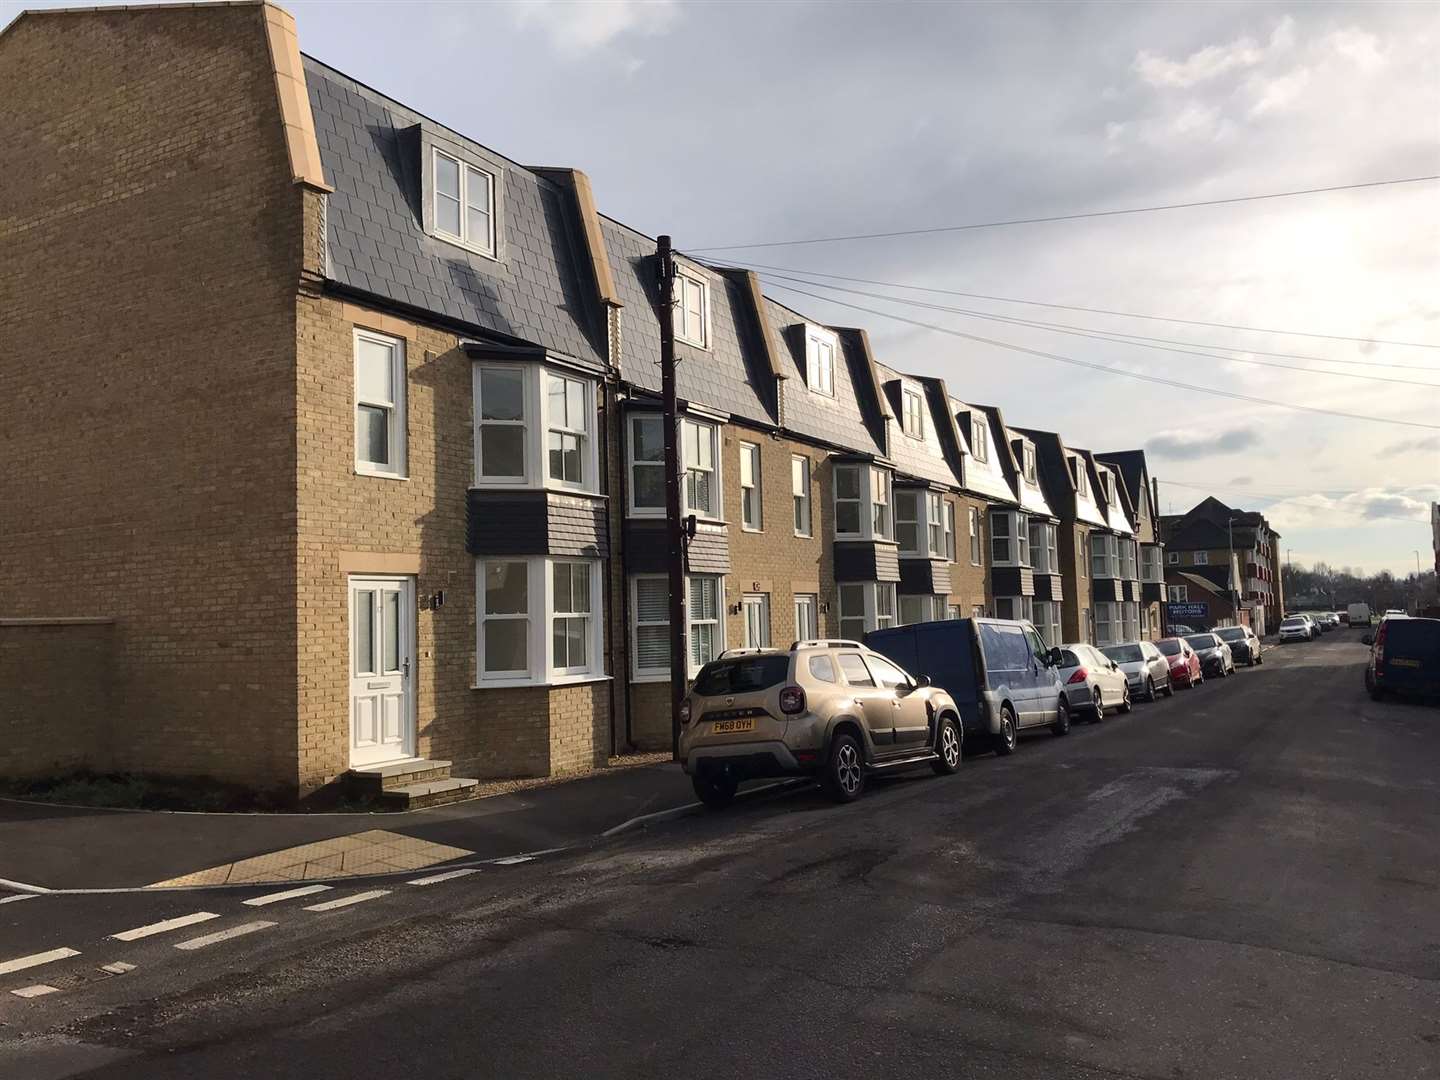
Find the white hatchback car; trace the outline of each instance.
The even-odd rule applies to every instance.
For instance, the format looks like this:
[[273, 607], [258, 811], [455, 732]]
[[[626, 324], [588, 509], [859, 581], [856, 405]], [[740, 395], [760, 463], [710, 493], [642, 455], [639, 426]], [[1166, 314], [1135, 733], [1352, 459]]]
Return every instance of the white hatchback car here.
[[1093, 722], [1101, 722], [1107, 708], [1118, 708], [1121, 713], [1129, 713], [1132, 709], [1128, 678], [1119, 665], [1086, 642], [1062, 645], [1059, 675], [1072, 711], [1085, 715]]
[[1131, 697], [1154, 702], [1162, 692], [1166, 697], [1173, 696], [1174, 689], [1171, 683], [1168, 660], [1151, 641], [1138, 641], [1103, 647], [1100, 652], [1119, 665], [1129, 682]]

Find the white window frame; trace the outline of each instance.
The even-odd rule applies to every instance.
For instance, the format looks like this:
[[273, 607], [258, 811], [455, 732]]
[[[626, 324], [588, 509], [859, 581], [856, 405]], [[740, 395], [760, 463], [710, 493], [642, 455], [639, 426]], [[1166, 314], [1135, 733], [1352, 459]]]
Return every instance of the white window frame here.
[[[723, 521], [723, 497], [720, 436], [718, 425], [690, 416], [681, 416], [678, 430], [681, 471], [681, 491], [682, 513], [687, 515], [693, 513], [701, 520]], [[692, 429], [709, 440], [712, 481], [711, 506], [703, 508], [692, 505], [690, 498], [689, 474], [693, 471], [702, 472], [707, 470], [697, 468], [692, 470], [687, 459], [687, 431]]]
[[1167, 585], [1167, 601], [1173, 603], [1183, 603], [1188, 602], [1188, 585]]
[[[407, 369], [405, 355], [405, 339], [354, 327], [352, 341], [352, 456], [355, 474], [394, 479], [408, 479]], [[390, 348], [392, 400], [382, 402], [361, 397], [359, 371], [361, 341]], [[360, 411], [362, 407], [385, 409], [387, 414], [388, 453], [392, 461], [387, 465], [362, 460], [359, 453]]]
[[1201, 565], [1209, 565], [1208, 555], [1208, 551], [1196, 551], [1192, 553], [1192, 565], [1200, 566]]
[[[547, 665], [552, 676], [572, 676], [593, 674], [597, 661], [596, 647], [601, 643], [599, 613], [596, 606], [599, 585], [596, 579], [601, 573], [601, 563], [597, 560], [560, 558], [547, 559], [544, 569], [546, 589], [545, 631], [548, 639]], [[589, 612], [582, 612], [560, 606], [554, 587], [555, 569], [561, 566], [575, 567], [583, 564], [588, 570]], [[554, 650], [554, 629], [556, 621], [561, 619], [570, 620], [578, 619], [586, 622], [586, 664], [561, 666]], [[573, 605], [573, 594], [566, 602]]]
[[1181, 561], [1181, 553], [1177, 551], [1168, 551], [1166, 554], [1166, 561], [1168, 565], [1179, 565]]
[[[569, 369], [544, 365], [478, 361], [472, 365], [473, 462], [471, 484], [476, 489], [507, 488], [525, 488], [590, 493], [599, 493], [598, 442], [595, 431], [597, 382]], [[521, 428], [522, 432], [522, 470], [519, 475], [483, 476], [483, 429], [489, 426]], [[484, 420], [483, 384], [486, 371], [517, 374], [521, 381], [523, 410], [520, 421]], [[549, 471], [549, 432], [563, 430], [581, 438], [581, 482], [573, 483], [551, 478]], [[551, 375], [580, 385], [583, 428], [553, 423], [550, 416], [548, 384]]]
[[1070, 461], [1077, 495], [1088, 498], [1088, 483], [1087, 470], [1084, 462], [1079, 457], [1071, 456]]
[[1096, 579], [1114, 579], [1119, 577], [1120, 564], [1118, 550], [1118, 538], [1112, 535], [1098, 532], [1090, 534], [1090, 552], [1091, 576]]
[[[770, 597], [769, 593], [744, 593], [741, 598], [742, 634], [742, 648], [769, 648], [772, 643]], [[758, 611], [760, 634], [752, 634], [751, 609]]]
[[1094, 644], [1099, 647], [1117, 644], [1125, 640], [1117, 634], [1123, 634], [1124, 629], [1120, 609], [1120, 603], [1116, 601], [1099, 601], [1094, 604]]
[[1150, 544], [1141, 544], [1140, 548], [1141, 562], [1141, 581], [1148, 583], [1163, 583], [1163, 567], [1161, 557], [1162, 550], [1158, 545]]
[[795, 536], [808, 538], [813, 536], [811, 464], [810, 459], [800, 455], [792, 455], [791, 460], [792, 492], [792, 511], [794, 532]]
[[1057, 574], [1061, 573], [1058, 555], [1058, 534], [1056, 525], [1032, 517], [1029, 524], [1030, 556], [1034, 571], [1038, 574]]
[[1125, 601], [1120, 604], [1123, 629], [1122, 642], [1139, 641], [1141, 636], [1140, 619], [1140, 604], [1135, 601]]
[[[604, 563], [597, 559], [554, 558], [546, 556], [482, 556], [475, 559], [475, 635], [477, 689], [507, 686], [550, 685], [592, 681], [605, 678], [603, 643], [605, 617], [603, 598]], [[560, 667], [556, 665], [553, 644], [553, 624], [556, 617], [553, 590], [553, 567], [559, 563], [589, 565], [589, 611], [586, 643], [587, 662], [584, 666]], [[527, 670], [488, 672], [485, 667], [485, 626], [490, 621], [514, 621], [523, 619], [527, 624]], [[486, 565], [490, 562], [526, 565], [526, 614], [485, 615], [485, 591]]]
[[[898, 598], [897, 625], [908, 625], [914, 623], [945, 620], [948, 616], [947, 603], [949, 596], [938, 594], [900, 594]], [[911, 610], [907, 615], [907, 605]]]
[[[627, 515], [633, 517], [663, 517], [666, 512], [664, 501], [665, 464], [663, 457], [664, 431], [664, 418], [660, 412], [632, 410], [625, 413], [625, 451], [627, 475]], [[659, 429], [661, 452], [660, 460], [640, 462], [635, 459], [634, 425], [638, 422], [654, 424]], [[635, 481], [637, 469], [654, 469], [661, 478], [661, 503], [657, 506], [640, 506], [635, 503], [635, 496], [640, 487]]]
[[[764, 525], [762, 467], [762, 448], [756, 443], [741, 441], [739, 445], [739, 478], [741, 525], [743, 531], [762, 532]], [[752, 497], [747, 505], [747, 494]]]
[[[1016, 510], [991, 510], [991, 561], [993, 566], [1014, 567], [1028, 567], [1032, 565], [1029, 538], [1029, 515]], [[1006, 558], [997, 557], [995, 543], [1000, 540], [1006, 541]], [[996, 529], [996, 521], [1005, 521], [1005, 530], [1003, 534]]]
[[[893, 489], [893, 529], [899, 552], [901, 556], [920, 557], [926, 555], [924, 535], [925, 515], [922, 506], [925, 500], [921, 497], [926, 494], [922, 489], [912, 488]], [[906, 533], [907, 529], [912, 542], [907, 545]]]
[[[835, 514], [835, 535], [837, 539], [891, 540], [895, 538], [894, 518], [893, 475], [889, 470], [862, 462], [837, 462], [834, 466], [833, 492], [832, 496]], [[839, 525], [839, 510], [841, 503], [858, 503], [860, 532], [841, 532]], [[856, 498], [840, 498], [839, 472], [855, 470], [857, 478], [858, 494]], [[876, 529], [876, 518], [881, 518], [882, 529]]]
[[1131, 580], [1139, 580], [1138, 546], [1135, 540], [1122, 537], [1119, 541], [1120, 569], [1120, 575], [1122, 579]]
[[1104, 503], [1107, 507], [1111, 505], [1113, 501], [1113, 483], [1112, 478], [1108, 471], [1102, 468], [1097, 468], [1097, 475], [1100, 483], [1101, 493]]
[[[726, 649], [726, 609], [724, 579], [722, 575], [691, 574], [686, 576], [686, 612], [688, 623], [686, 638], [688, 676], [693, 679], [702, 667], [693, 662], [696, 637], [693, 629], [698, 625], [714, 625], [712, 660]], [[638, 639], [639, 614], [637, 591], [639, 580], [657, 581], [669, 586], [664, 574], [632, 574], [626, 587], [630, 590], [631, 610], [628, 629], [631, 661], [631, 682], [668, 682], [670, 675], [667, 634], [667, 654], [662, 665], [643, 669], [639, 664]], [[696, 619], [692, 599], [693, 584], [698, 578], [713, 581], [715, 593], [715, 619]], [[668, 602], [663, 620], [649, 622], [642, 625], [669, 626]]]
[[905, 435], [915, 440], [923, 440], [925, 436], [924, 411], [923, 395], [918, 390], [902, 385], [901, 391], [902, 411], [902, 429]]
[[[489, 170], [477, 166], [437, 147], [432, 147], [430, 186], [432, 202], [431, 213], [434, 235], [440, 238], [492, 259], [497, 257], [496, 198], [497, 175]], [[439, 200], [453, 198], [440, 192], [438, 182], [438, 167], [441, 157], [456, 165], [459, 179], [459, 207], [460, 233], [453, 233], [440, 227]], [[470, 187], [473, 173], [486, 178], [487, 205], [484, 209], [488, 221], [487, 235], [479, 240], [469, 235]]]
[[972, 566], [982, 566], [984, 557], [983, 552], [983, 546], [984, 540], [982, 523], [982, 512], [981, 507], [969, 507], [968, 522], [970, 545], [970, 562]]
[[1061, 604], [1057, 601], [1044, 601], [1034, 600], [1031, 606], [1033, 623], [1047, 647], [1055, 647], [1061, 644], [1060, 613]]
[[945, 539], [946, 531], [945, 501], [942, 494], [928, 491], [924, 500], [925, 510], [926, 543], [929, 556], [933, 559], [945, 557], [946, 547]]
[[1035, 447], [1029, 442], [1022, 439], [1021, 446], [1022, 472], [1026, 482], [1033, 486], [1038, 485], [1037, 461]]
[[989, 460], [988, 434], [985, 420], [977, 418], [972, 412], [971, 435], [971, 453], [976, 460], [986, 464]]
[[807, 387], [813, 392], [832, 398], [836, 397], [835, 380], [836, 360], [839, 348], [838, 336], [826, 329], [808, 323], [805, 330]]
[[[896, 594], [896, 584], [892, 582], [842, 582], [837, 584], [837, 607], [839, 611], [840, 637], [845, 638], [849, 637], [844, 623], [862, 621], [863, 628], [862, 633], [877, 629], [896, 625], [898, 610]], [[853, 610], [854, 597], [858, 594], [860, 598], [860, 611]], [[850, 638], [857, 640], [862, 635], [858, 634]]]
[[[795, 640], [815, 640], [820, 638], [819, 603], [818, 595], [814, 593], [794, 593], [793, 599]], [[802, 610], [808, 608], [808, 624], [803, 617]]]
[[1033, 596], [1011, 596], [1009, 597], [996, 597], [995, 602], [996, 617], [1000, 619], [1033, 621]]
[[[672, 317], [672, 324], [676, 340], [701, 349], [709, 349], [711, 317], [710, 283], [699, 273], [677, 264], [674, 282], [674, 305]], [[700, 302], [700, 312], [695, 326], [690, 326], [690, 315], [687, 299], [693, 289], [698, 295]]]
[[948, 500], [943, 500], [944, 512], [943, 520], [944, 540], [944, 554], [947, 562], [954, 564], [957, 556], [957, 539], [956, 508], [955, 503]]

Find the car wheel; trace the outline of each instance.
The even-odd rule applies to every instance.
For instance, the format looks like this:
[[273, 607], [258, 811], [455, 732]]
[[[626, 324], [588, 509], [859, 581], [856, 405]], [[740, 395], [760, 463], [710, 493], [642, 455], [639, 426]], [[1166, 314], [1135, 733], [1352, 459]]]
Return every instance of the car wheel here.
[[1091, 719], [1091, 723], [1101, 723], [1104, 719], [1103, 694], [1098, 686], [1093, 689], [1093, 701], [1092, 705], [1093, 713]]
[[832, 798], [839, 802], [850, 802], [857, 798], [864, 789], [865, 773], [863, 755], [859, 744], [853, 736], [842, 732], [834, 737], [830, 746], [824, 777], [824, 786]]
[[1174, 679], [1167, 676], [1167, 681], [1165, 689], [1165, 696], [1168, 698], [1173, 697], [1175, 692]]
[[1263, 665], [1263, 653], [1256, 657], [1255, 663], [1259, 665]]
[[1119, 707], [1120, 714], [1129, 714], [1133, 708], [1128, 682], [1123, 691], [1122, 701]]
[[697, 774], [692, 777], [692, 785], [698, 799], [705, 805], [713, 809], [719, 809], [729, 805], [734, 799], [739, 783], [729, 775], [707, 776]]
[[953, 717], [946, 715], [941, 718], [937, 748], [938, 757], [931, 766], [938, 775], [949, 775], [955, 773], [961, 764], [962, 754], [962, 739], [961, 732]]
[[1156, 701], [1158, 696], [1156, 687], [1153, 678], [1147, 678], [1147, 691], [1145, 700], [1152, 703]]
[[1052, 735], [1063, 736], [1069, 734], [1071, 723], [1070, 708], [1063, 694], [1057, 703], [1056, 720], [1051, 726]]
[[1002, 756], [1007, 756], [1014, 753], [1018, 745], [1018, 728], [1016, 718], [1009, 704], [1001, 706], [1000, 719], [1000, 731], [994, 738], [994, 748], [997, 755]]

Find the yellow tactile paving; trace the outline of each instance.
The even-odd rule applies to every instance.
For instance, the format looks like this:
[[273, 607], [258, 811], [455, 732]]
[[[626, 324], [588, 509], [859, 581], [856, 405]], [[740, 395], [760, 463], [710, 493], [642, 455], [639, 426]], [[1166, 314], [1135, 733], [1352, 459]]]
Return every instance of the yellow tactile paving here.
[[383, 830], [370, 830], [360, 833], [297, 846], [202, 870], [155, 883], [150, 887], [279, 882], [416, 870], [473, 854], [471, 851]]

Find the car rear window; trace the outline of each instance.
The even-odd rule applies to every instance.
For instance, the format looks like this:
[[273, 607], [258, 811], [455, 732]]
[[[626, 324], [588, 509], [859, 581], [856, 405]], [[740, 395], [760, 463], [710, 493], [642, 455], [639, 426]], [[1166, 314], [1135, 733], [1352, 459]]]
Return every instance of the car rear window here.
[[1426, 619], [1392, 619], [1386, 621], [1386, 632], [1385, 643], [1388, 655], [1393, 655], [1400, 649], [1411, 655], [1435, 654], [1440, 653], [1440, 620]]
[[1068, 668], [1077, 667], [1081, 665], [1081, 661], [1074, 651], [1069, 649], [1063, 649], [1061, 652], [1061, 668]]
[[1223, 639], [1227, 641], [1237, 641], [1246, 639], [1246, 630], [1242, 627], [1231, 627], [1222, 629], [1218, 631], [1218, 635]]
[[1307, 624], [1305, 619], [1291, 617], [1283, 620], [1281, 626], [1284, 627], [1303, 627]]
[[1168, 656], [1172, 656], [1180, 654], [1181, 650], [1181, 646], [1178, 640], [1174, 639], [1164, 639], [1157, 644], [1157, 647], [1161, 653]]
[[1197, 650], [1211, 648], [1215, 647], [1215, 641], [1213, 635], [1209, 634], [1199, 634], [1186, 637], [1186, 641]]
[[756, 692], [767, 689], [787, 680], [790, 666], [790, 655], [786, 653], [740, 657], [713, 661], [701, 671], [694, 684], [694, 693], [703, 696]]
[[1136, 645], [1122, 645], [1105, 647], [1101, 650], [1107, 657], [1119, 663], [1143, 662], [1144, 656], [1140, 646]]

